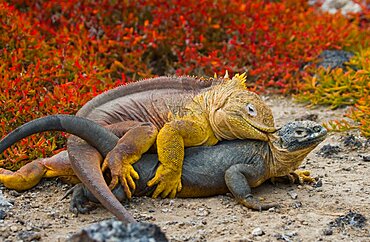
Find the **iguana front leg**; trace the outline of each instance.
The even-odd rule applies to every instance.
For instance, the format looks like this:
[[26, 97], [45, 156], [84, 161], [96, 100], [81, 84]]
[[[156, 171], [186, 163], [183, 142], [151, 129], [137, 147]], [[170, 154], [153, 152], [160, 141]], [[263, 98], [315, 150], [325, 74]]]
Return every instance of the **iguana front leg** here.
[[147, 182], [148, 186], [158, 185], [153, 194], [153, 198], [160, 196], [165, 197], [169, 196], [171, 198], [175, 197], [176, 193], [182, 190], [181, 177], [184, 154], [184, 147], [204, 145], [215, 145], [218, 141], [214, 135], [212, 130], [205, 118], [200, 118], [184, 117], [186, 118], [177, 119], [167, 123], [164, 126], [159, 132], [157, 138], [157, 144], [158, 158], [161, 164], [159, 166], [154, 178]]
[[262, 210], [266, 210], [270, 208], [280, 206], [276, 203], [261, 203], [258, 199], [254, 198], [251, 192], [251, 187], [257, 186], [264, 181], [265, 171], [262, 165], [258, 166], [255, 164], [263, 164], [263, 160], [259, 157], [255, 157], [255, 159], [260, 159], [260, 161], [256, 162], [252, 165], [246, 164], [237, 164], [230, 167], [225, 173], [225, 181], [228, 188], [238, 202], [250, 209], [261, 211]]
[[[109, 167], [112, 178], [111, 182], [109, 186], [112, 190], [120, 181], [128, 198], [132, 196], [131, 190], [136, 188], [134, 180], [139, 178], [139, 176], [132, 166], [135, 162], [139, 160], [142, 154], [148, 151], [150, 147], [154, 144], [158, 133], [157, 129], [153, 124], [134, 121], [126, 121], [107, 128], [119, 135], [118, 133], [124, 133], [113, 150], [109, 152], [102, 165], [102, 170], [104, 171]], [[119, 129], [118, 125], [122, 125], [122, 130]]]

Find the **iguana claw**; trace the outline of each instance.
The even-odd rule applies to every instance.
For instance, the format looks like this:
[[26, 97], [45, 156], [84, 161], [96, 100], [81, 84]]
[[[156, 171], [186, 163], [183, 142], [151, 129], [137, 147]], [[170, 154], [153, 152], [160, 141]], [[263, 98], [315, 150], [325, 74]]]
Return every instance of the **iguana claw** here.
[[280, 207], [280, 205], [276, 203], [262, 203], [251, 195], [250, 195], [238, 200], [239, 202], [246, 207], [251, 209], [254, 210], [260, 211], [265, 210], [272, 208]]
[[297, 170], [285, 176], [281, 177], [274, 177], [270, 179], [272, 183], [282, 182], [288, 182], [292, 184], [299, 184], [301, 185], [305, 183], [315, 183], [316, 181], [316, 179], [310, 176], [310, 171], [306, 170]]
[[139, 179], [138, 173], [136, 172], [131, 164], [130, 160], [134, 160], [134, 162], [137, 160], [136, 157], [132, 156], [131, 159], [122, 159], [121, 155], [116, 153], [113, 149], [107, 156], [103, 163], [102, 168], [103, 173], [109, 167], [112, 179], [110, 183], [109, 188], [112, 190], [117, 186], [120, 181], [129, 200], [132, 196], [131, 190], [135, 190], [136, 186], [134, 180], [135, 179]]
[[89, 204], [89, 200], [85, 193], [85, 189], [84, 191], [83, 186], [81, 183], [76, 185], [67, 191], [61, 200], [65, 199], [68, 195], [72, 194], [69, 210], [73, 213], [77, 215], [80, 213], [83, 214], [87, 213], [91, 211], [97, 207], [90, 203]]
[[305, 183], [311, 183], [316, 182], [315, 178], [311, 177], [310, 174], [312, 172], [305, 170], [301, 171], [297, 170], [287, 175], [288, 179], [289, 179], [290, 183], [294, 184], [299, 184], [301, 185]]
[[181, 191], [182, 187], [181, 180], [181, 172], [177, 172], [171, 169], [167, 169], [162, 165], [160, 165], [157, 170], [155, 175], [147, 184], [149, 187], [158, 184], [152, 196], [153, 198], [157, 198], [160, 194], [162, 198], [169, 196], [169, 198], [173, 198], [175, 197], [177, 192]]
[[297, 183], [297, 180], [299, 184], [310, 183], [316, 182], [315, 178], [311, 177], [310, 175], [310, 171], [306, 170], [297, 170], [290, 174], [290, 175], [294, 177], [295, 179], [295, 183]]

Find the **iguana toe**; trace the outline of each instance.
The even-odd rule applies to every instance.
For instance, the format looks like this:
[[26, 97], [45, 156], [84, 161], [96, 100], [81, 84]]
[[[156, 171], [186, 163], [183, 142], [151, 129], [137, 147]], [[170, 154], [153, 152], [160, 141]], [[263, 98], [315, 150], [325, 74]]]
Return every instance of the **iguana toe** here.
[[262, 203], [257, 199], [252, 196], [253, 195], [249, 195], [244, 198], [238, 200], [241, 204], [250, 209], [259, 211], [266, 210], [276, 207], [280, 207], [280, 205], [276, 203]]
[[310, 175], [310, 171], [306, 170], [297, 170], [290, 174], [291, 175], [294, 177], [294, 183], [304, 184], [305, 183], [312, 183], [316, 182], [315, 178], [311, 177]]
[[270, 178], [270, 180], [273, 184], [280, 183], [287, 183], [287, 182], [291, 184], [301, 184], [301, 185], [305, 183], [315, 183], [316, 181], [316, 179], [310, 176], [310, 171], [306, 170], [301, 170], [303, 171], [297, 170], [296, 171], [281, 177], [274, 177]]
[[130, 164], [129, 164], [122, 166], [122, 172], [121, 176], [113, 176], [111, 181], [109, 187], [112, 190], [116, 187], [120, 180], [121, 185], [122, 185], [125, 192], [127, 198], [131, 200], [132, 195], [132, 191], [136, 190], [136, 185], [134, 181], [134, 179], [139, 179], [139, 175], [138, 174]]
[[[131, 159], [124, 159], [123, 162], [121, 158], [117, 153], [112, 151], [107, 156], [103, 163], [102, 168], [103, 173], [109, 167], [112, 178], [109, 187], [112, 191], [120, 182], [123, 187], [128, 199], [132, 198], [132, 193], [131, 191], [136, 189], [135, 179], [139, 179], [139, 175], [134, 169], [132, 165]], [[130, 157], [135, 160], [137, 157]]]
[[83, 185], [82, 184], [78, 184], [72, 188], [68, 191], [66, 193], [63, 197], [62, 199], [63, 199], [70, 194], [72, 194], [72, 198], [71, 198], [69, 210], [76, 215], [80, 213], [83, 214], [87, 213], [95, 209], [95, 206], [89, 203], [89, 200], [85, 193], [85, 189], [83, 189]]
[[150, 180], [147, 184], [148, 186], [152, 186], [158, 184], [152, 196], [153, 198], [157, 198], [160, 194], [163, 199], [169, 195], [170, 199], [176, 196], [177, 192], [181, 191], [182, 187], [181, 180], [181, 172], [175, 171], [171, 169], [167, 169], [162, 165], [160, 165], [153, 179]]

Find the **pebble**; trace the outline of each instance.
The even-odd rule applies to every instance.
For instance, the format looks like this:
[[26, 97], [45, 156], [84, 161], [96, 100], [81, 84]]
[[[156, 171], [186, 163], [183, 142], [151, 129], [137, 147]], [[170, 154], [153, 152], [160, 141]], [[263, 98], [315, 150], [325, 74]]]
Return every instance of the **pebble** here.
[[162, 211], [160, 212], [167, 213], [169, 212], [169, 209], [165, 208], [160, 210]]
[[2, 193], [2, 191], [0, 191], [0, 208], [8, 208], [13, 206], [11, 202], [9, 200], [5, 199], [5, 198]]
[[293, 200], [294, 198], [294, 200], [298, 198], [298, 194], [293, 190], [289, 190], [291, 191], [288, 191], [288, 193]]
[[276, 208], [274, 207], [270, 208], [267, 210], [270, 212], [275, 212], [276, 210]]
[[37, 241], [41, 239], [41, 234], [36, 232], [30, 231], [22, 231], [18, 233], [17, 236], [21, 241], [26, 241], [24, 242], [33, 241]]
[[0, 210], [0, 220], [4, 220], [5, 219], [7, 215], [5, 211], [1, 209]]
[[293, 203], [293, 208], [298, 208], [302, 207], [302, 203], [299, 201], [297, 201]]
[[292, 232], [288, 232], [284, 234], [287, 235], [289, 237], [293, 237], [297, 235], [298, 233], [295, 231], [290, 231]]
[[16, 232], [20, 230], [21, 229], [17, 226], [16, 225], [12, 225], [10, 228], [10, 229], [12, 232]]
[[370, 162], [370, 155], [362, 155], [362, 159], [366, 162]]
[[321, 179], [318, 179], [314, 186], [315, 188], [322, 187], [323, 184]]
[[196, 212], [196, 216], [200, 216], [203, 217], [208, 216], [210, 212], [206, 209], [204, 208], [198, 208]]
[[324, 235], [328, 236], [333, 234], [333, 232], [332, 228], [329, 227], [325, 229], [324, 228], [323, 233]]
[[10, 190], [9, 193], [11, 196], [17, 197], [21, 196], [21, 193], [18, 192], [14, 190]]
[[259, 227], [255, 228], [252, 232], [252, 235], [255, 236], [260, 236], [264, 235], [264, 231], [260, 228]]
[[[106, 220], [87, 226], [89, 227], [84, 228], [77, 233], [73, 235], [67, 241], [71, 242], [74, 241], [159, 241], [163, 242], [168, 241], [165, 235], [157, 225], [148, 223], [141, 223], [123, 224], [122, 222], [111, 219], [110, 220]], [[165, 226], [162, 228], [165, 229]]]

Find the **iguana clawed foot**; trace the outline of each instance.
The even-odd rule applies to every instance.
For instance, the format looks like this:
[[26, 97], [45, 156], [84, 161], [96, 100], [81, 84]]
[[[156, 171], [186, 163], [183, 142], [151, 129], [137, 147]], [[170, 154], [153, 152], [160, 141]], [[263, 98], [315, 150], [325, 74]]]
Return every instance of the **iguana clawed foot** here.
[[281, 177], [274, 177], [270, 179], [272, 183], [283, 182], [288, 182], [292, 184], [299, 184], [301, 185], [305, 183], [315, 183], [316, 181], [316, 179], [310, 176], [310, 171], [306, 170], [297, 170], [285, 176]]
[[305, 183], [313, 183], [317, 181], [312, 177], [310, 175], [310, 171], [306, 170], [297, 170], [287, 175], [286, 176], [286, 177], [292, 185], [293, 184], [299, 184], [301, 185]]
[[297, 183], [301, 184], [308, 183], [315, 183], [316, 181], [316, 179], [310, 176], [310, 171], [306, 170], [297, 170], [292, 173], [288, 174], [288, 177], [292, 176], [293, 183]]
[[133, 155], [128, 158], [122, 158], [122, 154], [120, 154], [113, 149], [107, 156], [103, 163], [102, 168], [103, 173], [109, 167], [112, 179], [110, 183], [109, 188], [112, 190], [117, 186], [119, 182], [121, 183], [128, 199], [132, 198], [132, 193], [131, 191], [137, 189], [135, 184], [134, 179], [139, 179], [138, 173], [136, 172], [131, 164], [135, 162], [140, 158]]
[[80, 214], [85, 214], [95, 209], [96, 207], [95, 205], [91, 203], [82, 184], [81, 183], [76, 185], [67, 191], [61, 200], [65, 199], [68, 195], [72, 194], [72, 198], [71, 198], [69, 210], [76, 215], [82, 213]]
[[152, 196], [153, 198], [157, 198], [160, 194], [162, 198], [169, 196], [169, 198], [173, 198], [175, 197], [177, 192], [181, 191], [182, 187], [181, 180], [181, 171], [175, 171], [162, 165], [160, 165], [157, 170], [155, 175], [147, 184], [148, 186], [152, 186], [158, 184]]
[[275, 203], [261, 203], [258, 199], [253, 197], [252, 195], [249, 195], [245, 197], [237, 200], [239, 202], [246, 207], [251, 209], [254, 210], [261, 211], [263, 210], [267, 210], [271, 208], [275, 208], [280, 207], [279, 204]]

